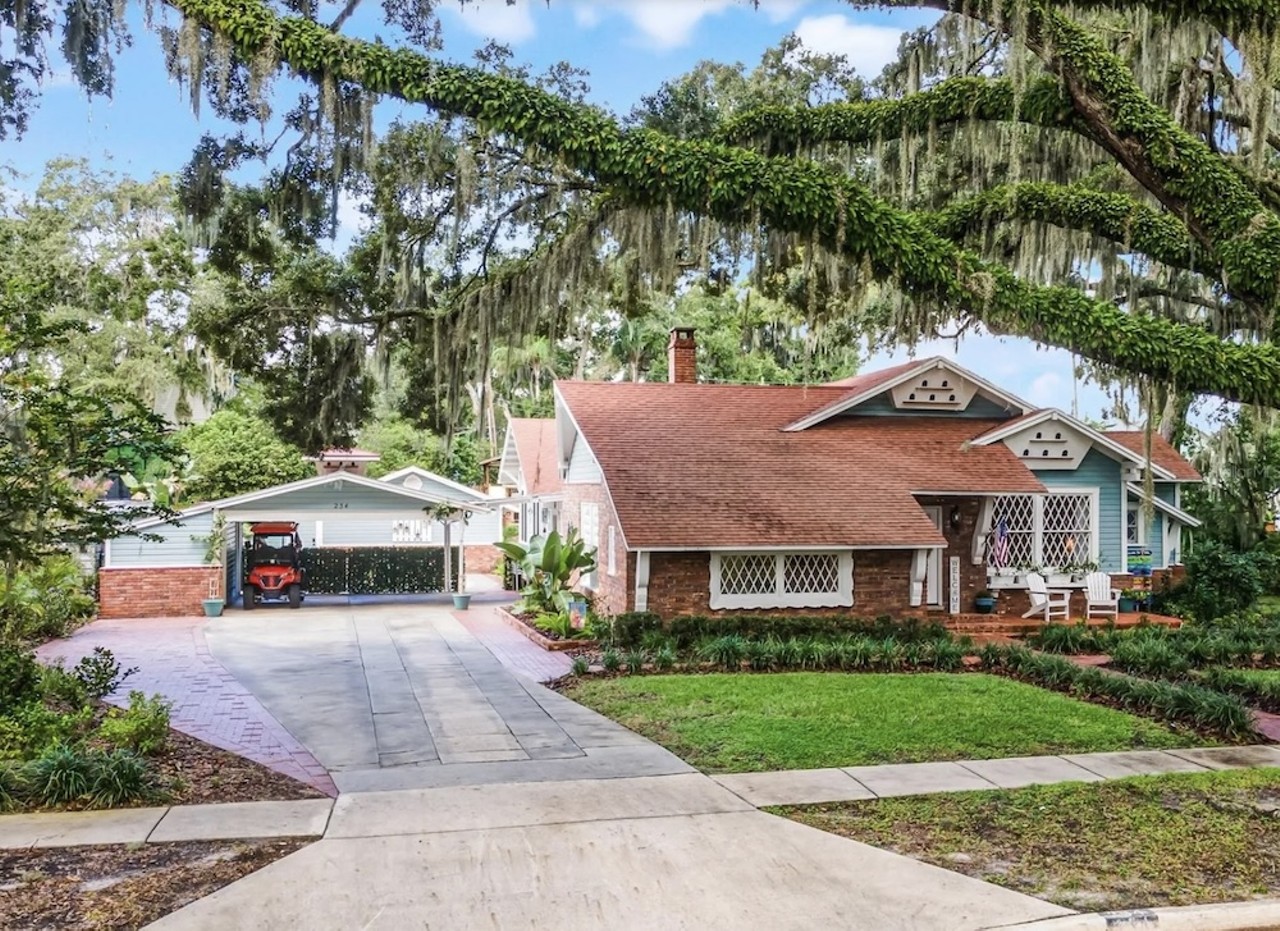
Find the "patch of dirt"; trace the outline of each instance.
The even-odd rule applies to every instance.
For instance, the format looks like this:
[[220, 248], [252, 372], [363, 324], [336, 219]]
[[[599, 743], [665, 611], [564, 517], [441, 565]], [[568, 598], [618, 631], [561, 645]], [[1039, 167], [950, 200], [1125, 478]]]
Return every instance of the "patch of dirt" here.
[[189, 842], [135, 846], [95, 846], [13, 851], [0, 850], [0, 925], [5, 931], [138, 929], [309, 844], [311, 839], [275, 839], [271, 840]]
[[154, 760], [160, 776], [176, 786], [170, 797], [171, 804], [192, 804], [249, 801], [283, 801], [328, 797], [320, 790], [239, 755], [216, 747], [177, 731], [172, 731], [168, 750]]

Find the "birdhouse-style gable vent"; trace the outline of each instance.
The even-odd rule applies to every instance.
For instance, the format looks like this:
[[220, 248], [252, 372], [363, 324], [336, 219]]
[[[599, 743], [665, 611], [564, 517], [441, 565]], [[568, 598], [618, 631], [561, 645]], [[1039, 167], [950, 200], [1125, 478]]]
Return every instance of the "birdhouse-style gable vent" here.
[[895, 387], [892, 392], [894, 405], [898, 410], [962, 411], [966, 409], [977, 391], [977, 385], [960, 375], [946, 368], [938, 367], [921, 374]]

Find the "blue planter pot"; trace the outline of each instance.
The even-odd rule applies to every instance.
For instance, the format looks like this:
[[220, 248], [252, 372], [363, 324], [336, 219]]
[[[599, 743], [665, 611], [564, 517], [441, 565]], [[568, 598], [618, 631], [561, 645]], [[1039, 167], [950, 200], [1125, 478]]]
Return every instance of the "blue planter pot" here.
[[989, 614], [993, 612], [996, 604], [996, 599], [993, 597], [979, 597], [974, 600], [975, 610], [980, 614]]
[[213, 598], [209, 599], [203, 599], [202, 604], [206, 617], [218, 617], [222, 615], [225, 604], [224, 600], [220, 598]]
[[466, 610], [468, 609], [471, 596], [469, 593], [463, 594], [456, 593], [452, 596], [455, 609], [460, 610]]

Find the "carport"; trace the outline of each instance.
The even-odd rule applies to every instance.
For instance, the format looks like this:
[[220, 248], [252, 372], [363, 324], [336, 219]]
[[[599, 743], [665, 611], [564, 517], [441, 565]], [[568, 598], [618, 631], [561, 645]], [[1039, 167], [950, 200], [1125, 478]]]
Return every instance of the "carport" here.
[[[244, 573], [243, 550], [245, 524], [289, 520], [322, 537], [326, 527], [332, 539], [344, 525], [360, 531], [347, 537], [366, 541], [349, 547], [405, 548], [426, 557], [438, 550], [444, 566], [443, 591], [456, 591], [456, 579], [465, 572], [467, 520], [479, 516], [493, 516], [480, 528], [472, 528], [474, 542], [488, 549], [501, 533], [495, 521], [499, 500], [420, 470], [412, 488], [399, 481], [378, 480], [346, 472], [332, 473], [204, 504], [183, 511], [174, 520], [152, 519], [136, 524], [131, 534], [107, 542], [99, 575], [100, 617], [179, 616], [201, 613], [201, 601], [217, 590], [231, 605], [238, 598]], [[206, 560], [215, 527], [225, 527], [222, 567]], [[489, 539], [477, 539], [476, 532], [489, 531]], [[443, 557], [454, 552], [459, 571], [454, 573], [454, 559]], [[319, 544], [316, 551], [337, 549]]]

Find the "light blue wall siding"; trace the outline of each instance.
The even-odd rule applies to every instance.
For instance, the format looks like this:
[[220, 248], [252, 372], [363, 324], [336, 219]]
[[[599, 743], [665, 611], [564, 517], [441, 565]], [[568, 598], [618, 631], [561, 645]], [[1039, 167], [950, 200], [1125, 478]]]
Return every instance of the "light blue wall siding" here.
[[583, 439], [579, 436], [576, 440], [569, 462], [565, 479], [566, 483], [577, 483], [594, 484], [602, 481], [602, 474], [599, 466]]
[[[384, 518], [346, 518], [339, 516], [323, 518], [323, 546], [383, 546], [398, 545], [393, 538], [393, 524], [398, 520], [407, 518], [388, 516]], [[500, 540], [500, 514], [494, 513], [474, 513], [465, 527], [463, 539], [466, 545], [487, 544]], [[315, 520], [299, 521], [299, 535], [304, 546], [313, 546], [316, 538]], [[441, 521], [433, 521], [430, 525], [427, 539], [420, 542], [438, 546], [443, 544], [443, 529]], [[452, 542], [456, 544], [458, 531], [455, 523]]]
[[1051, 489], [1076, 489], [1099, 488], [1098, 518], [1099, 522], [1099, 564], [1104, 571], [1119, 572], [1124, 570], [1121, 564], [1121, 543], [1125, 535], [1125, 505], [1121, 482], [1122, 472], [1120, 463], [1094, 450], [1090, 450], [1075, 471], [1040, 471], [1036, 476]]
[[212, 522], [211, 511], [187, 519], [180, 524], [166, 524], [150, 528], [145, 532], [162, 537], [160, 541], [147, 541], [138, 536], [123, 536], [110, 541], [109, 558], [104, 564], [109, 568], [203, 566], [207, 547], [203, 541], [192, 540], [192, 536], [206, 536], [211, 532]]
[[912, 409], [908, 410], [899, 409], [894, 406], [891, 393], [887, 391], [846, 412], [845, 416], [865, 415], [876, 416], [949, 416], [991, 419], [1005, 418], [1014, 416], [1016, 412], [1008, 412], [1000, 405], [980, 395], [976, 395], [964, 411], [956, 412]]

